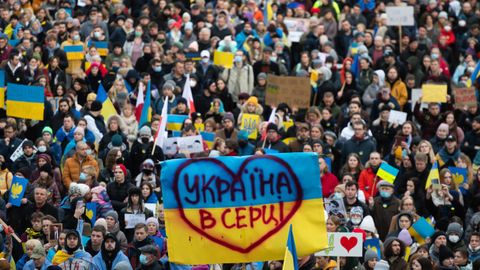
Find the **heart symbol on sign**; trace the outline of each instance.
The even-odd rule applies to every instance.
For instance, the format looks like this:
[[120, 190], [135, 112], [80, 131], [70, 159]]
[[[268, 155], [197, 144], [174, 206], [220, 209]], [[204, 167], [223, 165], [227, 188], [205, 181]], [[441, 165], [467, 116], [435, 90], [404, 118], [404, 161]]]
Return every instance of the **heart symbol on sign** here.
[[345, 236], [343, 236], [342, 238], [341, 236], [340, 242], [342, 246], [343, 247], [348, 251], [346, 252], [350, 252], [350, 250], [354, 248], [357, 244], [357, 238], [353, 236], [349, 238]]
[[[274, 156], [253, 156], [246, 159], [235, 173], [227, 167], [224, 163], [217, 159], [207, 158], [199, 160], [188, 160], [178, 167], [174, 175], [173, 186], [174, 193], [180, 215], [185, 223], [199, 234], [216, 243], [242, 253], [248, 253], [281, 230], [291, 219], [301, 206], [303, 197], [303, 191], [297, 176], [288, 164], [283, 160]], [[192, 219], [192, 210], [202, 211], [210, 208], [249, 207], [265, 204], [276, 205], [289, 202], [292, 207], [285, 207], [282, 219], [275, 224], [266, 223], [268, 227], [266, 232], [259, 233], [251, 226], [229, 228], [228, 234], [221, 235], [214, 228], [210, 230], [201, 228], [196, 221]], [[252, 181], [252, 175], [264, 177], [266, 181], [274, 179], [279, 179], [290, 182], [291, 192], [283, 192], [273, 195], [247, 189], [253, 185], [259, 185], [254, 178]], [[218, 194], [204, 192], [208, 187], [208, 191], [214, 187], [220, 190], [219, 183], [213, 183], [216, 178], [237, 188], [241, 186], [245, 188], [247, 200], [243, 201], [237, 201], [241, 196], [237, 195], [237, 200], [226, 200]], [[259, 235], [255, 240], [237, 243], [228, 237], [235, 234], [235, 229], [242, 235]], [[199, 196], [201, 192], [207, 193], [201, 200]], [[228, 207], [221, 203], [226, 201]], [[192, 175], [194, 171], [198, 175]], [[272, 184], [271, 190], [275, 189]], [[227, 191], [225, 194], [231, 195]]]
[[92, 220], [93, 216], [93, 210], [86, 210], [86, 213], [85, 213], [87, 217], [91, 220]]

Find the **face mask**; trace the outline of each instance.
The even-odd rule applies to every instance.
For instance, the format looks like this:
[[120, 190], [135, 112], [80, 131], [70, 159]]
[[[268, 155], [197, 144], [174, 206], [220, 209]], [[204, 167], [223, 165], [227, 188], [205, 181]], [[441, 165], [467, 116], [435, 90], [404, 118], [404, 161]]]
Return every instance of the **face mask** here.
[[453, 243], [457, 243], [460, 239], [461, 238], [457, 235], [449, 235], [448, 237], [449, 241]]
[[146, 255], [142, 254], [141, 254], [139, 258], [139, 260], [142, 265], [146, 265], [148, 263], [148, 259]]
[[162, 68], [161, 66], [156, 66], [152, 69], [156, 72], [161, 72]]
[[202, 58], [201, 62], [202, 61], [204, 63], [208, 63], [209, 62], [209, 58]]
[[38, 151], [42, 153], [46, 152], [47, 149], [46, 146], [40, 146], [36, 148], [38, 149]]
[[119, 68], [120, 67], [112, 67], [112, 71], [116, 73], [118, 72]]
[[149, 142], [149, 138], [143, 137], [141, 139], [142, 143], [148, 143]]
[[383, 198], [389, 198], [391, 197], [391, 193], [384, 191], [380, 191], [380, 196]]
[[431, 56], [432, 59], [438, 59], [439, 57], [439, 55], [435, 53], [432, 53]]
[[143, 33], [139, 31], [135, 31], [135, 35], [136, 37], [140, 37], [142, 34]]
[[334, 198], [339, 199], [343, 199], [343, 193], [339, 192], [335, 192], [334, 194]]
[[87, 149], [86, 151], [87, 155], [92, 155], [93, 151], [91, 149]]
[[238, 55], [234, 57], [234, 62], [238, 63], [241, 62], [242, 62], [242, 56], [238, 56]]
[[358, 218], [351, 218], [351, 220], [352, 224], [357, 225], [361, 223], [362, 219]]
[[444, 30], [448, 32], [451, 31], [451, 26], [448, 26], [448, 25], [444, 27]]
[[147, 175], [149, 175], [153, 173], [153, 171], [149, 169], [143, 169], [142, 172]]
[[101, 33], [99, 32], [94, 32], [94, 37], [96, 38], [100, 38], [101, 37]]
[[325, 66], [330, 69], [331, 69], [333, 65], [330, 63], [326, 63]]
[[74, 35], [73, 38], [73, 40], [78, 41], [80, 40], [80, 36], [78, 35]]
[[164, 43], [165, 41], [165, 39], [158, 39], [159, 44], [160, 43]]
[[87, 174], [86, 174], [82, 172], [81, 171], [79, 178], [80, 180], [85, 181], [87, 178]]
[[277, 61], [277, 57], [273, 56], [271, 56], [270, 59], [270, 61], [275, 62]]
[[195, 87], [197, 84], [198, 83], [194, 80], [190, 80], [190, 87]]
[[466, 25], [466, 21], [462, 20], [461, 19], [458, 23], [459, 26], [461, 27], [465, 27]]

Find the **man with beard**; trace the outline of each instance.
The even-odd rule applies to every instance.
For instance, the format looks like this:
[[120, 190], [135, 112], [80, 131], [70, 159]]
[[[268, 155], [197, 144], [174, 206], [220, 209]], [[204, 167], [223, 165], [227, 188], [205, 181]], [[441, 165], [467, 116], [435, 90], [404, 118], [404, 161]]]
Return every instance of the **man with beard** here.
[[308, 142], [309, 138], [309, 128], [308, 124], [304, 123], [299, 123], [295, 126], [297, 126], [296, 131], [297, 129], [296, 135], [296, 139], [289, 144], [288, 146], [290, 150], [290, 152], [303, 152], [303, 145]]
[[90, 254], [82, 250], [82, 246], [79, 234], [76, 230], [71, 230], [66, 233], [64, 248], [61, 250], [57, 251], [52, 260], [52, 264], [57, 265], [63, 269], [89, 270], [93, 267], [92, 262], [92, 258]]
[[129, 263], [128, 257], [124, 254], [120, 248], [120, 244], [113, 233], [107, 233], [101, 247], [101, 251], [93, 258], [93, 262], [99, 269], [103, 270], [107, 270], [116, 269], [115, 267], [122, 262], [127, 262], [130, 267], [129, 269], [132, 269]]
[[267, 127], [267, 135], [265, 141], [259, 141], [257, 145], [257, 147], [263, 147], [263, 145], [265, 149], [268, 149], [275, 150], [281, 153], [289, 152], [289, 149], [287, 145], [281, 140], [281, 136], [278, 133], [278, 129], [277, 125], [273, 123], [269, 123]]
[[385, 246], [384, 259], [389, 262], [390, 268], [391, 270], [395, 270], [406, 269], [407, 267], [406, 261], [405, 261], [403, 257], [405, 256], [405, 246], [403, 242], [397, 238], [386, 239], [384, 246]]
[[[148, 245], [155, 245], [154, 241], [148, 237], [147, 228], [146, 224], [140, 223], [135, 226], [134, 231], [134, 241], [128, 245], [128, 248], [126, 253], [129, 258], [131, 266], [136, 270], [140, 265], [140, 257], [141, 253], [140, 249]], [[157, 259], [160, 255], [159, 249], [156, 249], [156, 253]]]

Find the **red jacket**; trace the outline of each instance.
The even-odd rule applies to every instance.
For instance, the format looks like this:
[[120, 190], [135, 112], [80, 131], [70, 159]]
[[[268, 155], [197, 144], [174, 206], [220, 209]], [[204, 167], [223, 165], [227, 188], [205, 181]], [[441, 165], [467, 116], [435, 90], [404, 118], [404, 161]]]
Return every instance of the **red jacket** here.
[[373, 196], [373, 197], [377, 194], [376, 185], [377, 183], [382, 180], [379, 176], [378, 178], [372, 168], [367, 168], [363, 170], [362, 170], [360, 174], [358, 183], [359, 185], [359, 189], [363, 191], [364, 192], [366, 201], [368, 202], [369, 198]]
[[322, 193], [323, 198], [328, 198], [332, 193], [333, 195], [334, 191], [335, 188], [338, 184], [339, 183], [337, 177], [333, 174], [329, 172], [326, 172], [322, 177], [321, 175]]

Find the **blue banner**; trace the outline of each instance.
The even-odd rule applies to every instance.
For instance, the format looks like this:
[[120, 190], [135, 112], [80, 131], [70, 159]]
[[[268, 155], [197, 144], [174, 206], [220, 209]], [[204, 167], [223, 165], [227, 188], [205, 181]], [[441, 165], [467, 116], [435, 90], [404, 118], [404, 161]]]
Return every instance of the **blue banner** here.
[[19, 206], [21, 205], [21, 201], [23, 197], [28, 183], [28, 179], [15, 176], [13, 176], [12, 185], [10, 189], [9, 199], [9, 203], [15, 206]]
[[95, 202], [88, 202], [90, 203], [86, 203], [86, 208], [85, 212], [86, 216], [90, 219], [92, 226], [92, 228], [96, 221], [97, 209], [97, 203]]

